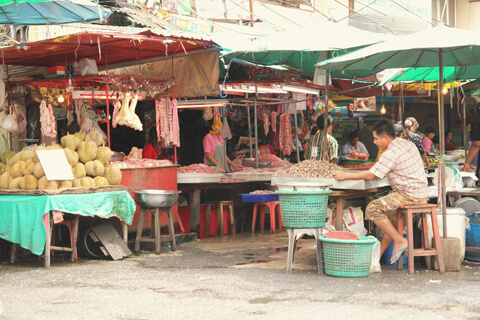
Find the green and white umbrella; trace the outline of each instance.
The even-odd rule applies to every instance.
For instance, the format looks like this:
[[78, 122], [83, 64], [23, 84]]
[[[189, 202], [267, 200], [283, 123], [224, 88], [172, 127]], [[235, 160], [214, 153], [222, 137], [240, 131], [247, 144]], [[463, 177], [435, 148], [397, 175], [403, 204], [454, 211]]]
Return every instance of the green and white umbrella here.
[[0, 24], [11, 25], [50, 25], [76, 23], [102, 20], [110, 15], [111, 11], [104, 8], [98, 4], [88, 0], [0, 0]]
[[[388, 40], [346, 54], [341, 56], [319, 62], [316, 66], [332, 71], [365, 72], [377, 73], [385, 69], [396, 68], [438, 67], [439, 90], [444, 87], [444, 67], [468, 67], [474, 69], [480, 64], [480, 32], [453, 28], [441, 24], [433, 28], [413, 34], [398, 36], [392, 40]], [[443, 155], [445, 151], [444, 126], [444, 99], [443, 94], [438, 94], [438, 106], [440, 141], [440, 150]], [[444, 222], [446, 221], [446, 196], [444, 182], [442, 186], [443, 214]], [[446, 223], [444, 223], [444, 236], [447, 234]], [[442, 177], [445, 177], [444, 172], [442, 165]]]

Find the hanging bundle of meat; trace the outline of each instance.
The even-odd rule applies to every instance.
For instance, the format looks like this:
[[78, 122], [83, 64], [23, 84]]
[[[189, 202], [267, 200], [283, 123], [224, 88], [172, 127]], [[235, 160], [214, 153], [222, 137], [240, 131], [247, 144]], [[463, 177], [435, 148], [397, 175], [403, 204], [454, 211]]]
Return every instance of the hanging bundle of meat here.
[[114, 109], [112, 119], [112, 127], [115, 128], [116, 128], [118, 121], [118, 114], [121, 108], [122, 104], [120, 99], [117, 99], [114, 103]]
[[271, 124], [272, 130], [275, 134], [277, 132], [276, 123], [276, 119], [277, 113], [276, 111], [272, 111], [270, 114], [271, 118]]
[[173, 106], [173, 144], [178, 147], [180, 147], [180, 138], [179, 121], [178, 117], [177, 100], [175, 99], [174, 98], [172, 102]]
[[172, 143], [174, 138], [173, 125], [173, 104], [171, 100], [167, 98], [167, 116], [168, 136], [168, 144], [170, 144]]
[[290, 115], [288, 114], [282, 114], [280, 117], [280, 128], [279, 137], [280, 151], [282, 151], [284, 155], [290, 155], [292, 151], [292, 139], [291, 130]]
[[40, 113], [41, 131], [44, 136], [52, 137], [56, 137], [57, 133], [56, 128], [56, 120], [53, 113], [53, 109], [51, 104], [47, 104], [45, 100], [42, 100], [40, 106]]
[[[114, 112], [114, 120], [117, 124], [129, 127], [136, 130], [141, 131], [143, 130], [143, 126], [138, 116], [136, 115], [135, 110], [139, 95], [135, 94], [132, 100], [130, 92], [126, 92], [123, 98], [123, 102], [118, 113], [115, 118], [115, 109]], [[115, 108], [117, 108], [117, 104], [116, 102]]]
[[270, 124], [269, 120], [269, 116], [266, 112], [263, 116], [264, 126], [264, 131], [265, 135], [267, 135], [269, 131]]

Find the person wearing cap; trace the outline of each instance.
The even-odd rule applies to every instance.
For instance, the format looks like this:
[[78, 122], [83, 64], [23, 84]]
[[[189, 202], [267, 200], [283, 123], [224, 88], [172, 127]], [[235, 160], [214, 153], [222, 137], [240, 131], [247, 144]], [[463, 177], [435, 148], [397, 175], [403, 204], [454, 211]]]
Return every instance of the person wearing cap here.
[[308, 140], [306, 149], [305, 154], [305, 160], [314, 159], [327, 161], [331, 163], [336, 164], [338, 159], [338, 143], [336, 139], [330, 134], [332, 134], [334, 122], [332, 117], [328, 114], [327, 123], [327, 137], [326, 148], [322, 150], [322, 144], [324, 133], [324, 116], [318, 116], [316, 122], [317, 122], [318, 132]]

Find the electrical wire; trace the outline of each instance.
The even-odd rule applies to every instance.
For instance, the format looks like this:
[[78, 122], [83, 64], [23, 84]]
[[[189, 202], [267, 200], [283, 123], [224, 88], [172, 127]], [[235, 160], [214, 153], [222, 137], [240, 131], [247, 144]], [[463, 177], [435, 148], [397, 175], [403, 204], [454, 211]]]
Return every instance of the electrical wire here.
[[[272, 23], [256, 14], [246, 9], [239, 5], [234, 1], [232, 0], [228, 0], [231, 2], [236, 6], [240, 8], [240, 9], [265, 22], [279, 29], [284, 30], [285, 30], [284, 28], [273, 23]], [[178, 0], [174, 0], [176, 1]]]
[[345, 7], [350, 10], [351, 10], [355, 13], [356, 13], [366, 19], [381, 27], [382, 28], [387, 30], [393, 34], [395, 34], [395, 32], [388, 28], [389, 27], [384, 26], [377, 22], [363, 15], [357, 11], [344, 4], [337, 0], [333, 0], [337, 3]]
[[[373, 1], [366, 5], [362, 4], [364, 3], [359, 3], [364, 6], [363, 8], [359, 9], [359, 11], [363, 10], [367, 8], [371, 5], [378, 1], [379, 0], [373, 0]], [[339, 22], [346, 19], [351, 17], [351, 16], [355, 14], [356, 13], [350, 13], [349, 15], [337, 21], [338, 22]], [[371, 8], [370, 9], [382, 14], [386, 16], [386, 14], [378, 10]]]
[[389, 0], [392, 2], [408, 12], [425, 21], [428, 23], [429, 23], [433, 26], [436, 26], [433, 23], [427, 20], [408, 9], [401, 5], [395, 1], [393, 0]]
[[[270, 8], [266, 5], [260, 2], [261, 1], [255, 1], [262, 6], [278, 15], [284, 19], [289, 21], [298, 26], [301, 27], [301, 25], [286, 17], [282, 15], [274, 10]], [[284, 1], [287, 2], [289, 1]]]

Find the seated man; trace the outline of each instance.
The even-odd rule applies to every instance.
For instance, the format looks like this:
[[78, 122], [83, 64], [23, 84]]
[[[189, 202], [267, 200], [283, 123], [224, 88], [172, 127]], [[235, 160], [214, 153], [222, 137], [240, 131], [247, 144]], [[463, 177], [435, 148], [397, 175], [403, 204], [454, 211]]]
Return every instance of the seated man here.
[[359, 141], [359, 135], [358, 131], [351, 131], [349, 135], [349, 142], [343, 145], [342, 150], [342, 156], [347, 156], [352, 153], [354, 152], [366, 154], [368, 156], [370, 155], [369, 154], [365, 146], [362, 142]]
[[333, 176], [336, 180], [359, 179], [372, 180], [376, 178], [382, 178], [386, 176], [393, 190], [390, 194], [372, 201], [367, 206], [365, 215], [366, 219], [371, 220], [384, 232], [381, 243], [381, 256], [393, 241], [394, 245], [391, 261], [393, 264], [408, 247], [407, 241], [396, 229], [397, 217], [397, 209], [402, 206], [428, 203], [427, 180], [424, 170], [423, 163], [417, 148], [413, 143], [396, 137], [392, 123], [386, 120], [380, 120], [374, 125], [373, 130], [374, 143], [381, 149], [386, 149], [375, 165], [369, 170], [357, 172], [337, 171], [333, 172]]

